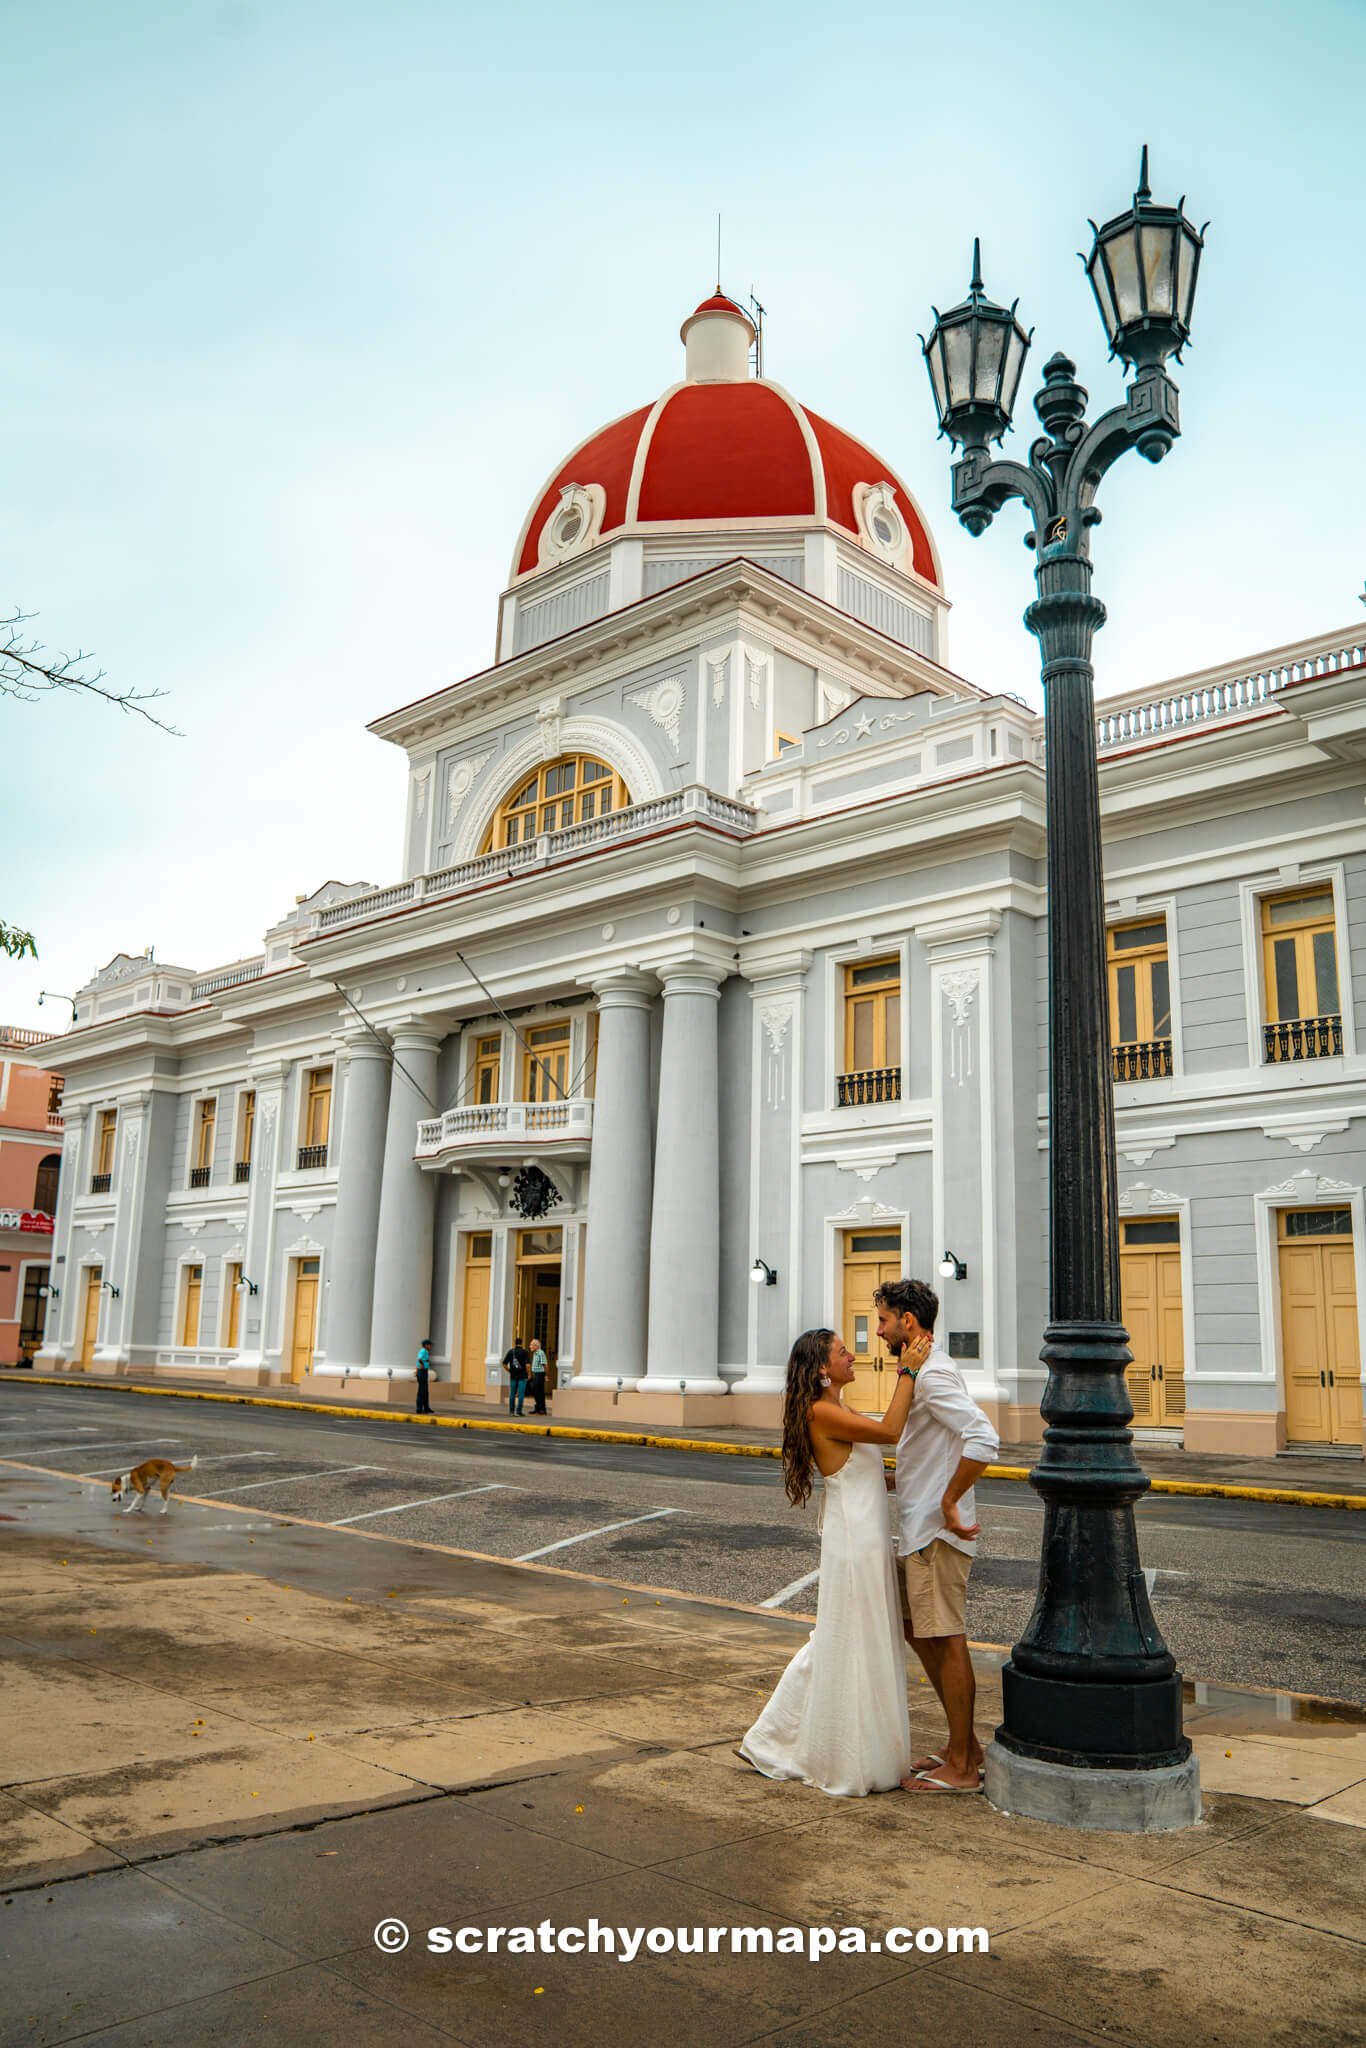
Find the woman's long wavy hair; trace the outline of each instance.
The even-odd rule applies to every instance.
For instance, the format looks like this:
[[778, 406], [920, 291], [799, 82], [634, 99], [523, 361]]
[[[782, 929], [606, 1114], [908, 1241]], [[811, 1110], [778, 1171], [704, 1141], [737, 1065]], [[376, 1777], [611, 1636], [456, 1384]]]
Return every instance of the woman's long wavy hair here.
[[795, 1506], [804, 1507], [812, 1494], [812, 1469], [815, 1462], [810, 1427], [810, 1407], [824, 1393], [820, 1383], [836, 1332], [822, 1327], [802, 1333], [794, 1343], [787, 1366], [783, 1420], [783, 1463], [785, 1492]]

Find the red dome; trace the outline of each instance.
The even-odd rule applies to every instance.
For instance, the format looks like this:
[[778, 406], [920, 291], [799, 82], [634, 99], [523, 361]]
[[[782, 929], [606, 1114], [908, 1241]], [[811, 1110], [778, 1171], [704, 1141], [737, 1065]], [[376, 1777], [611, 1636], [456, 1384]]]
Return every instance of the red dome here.
[[[889, 483], [911, 539], [914, 572], [936, 588], [938, 581], [928, 532], [910, 496], [885, 461], [861, 443], [797, 403], [776, 384], [751, 378], [734, 382], [694, 382], [677, 385], [655, 404], [626, 415], [581, 443], [551, 478], [524, 531], [514, 573], [523, 575], [539, 568], [541, 535], [568, 485], [600, 486], [606, 498], [600, 535], [625, 527], [823, 518], [862, 541], [853, 500], [856, 486]], [[699, 306], [698, 312], [741, 311], [721, 295]]]

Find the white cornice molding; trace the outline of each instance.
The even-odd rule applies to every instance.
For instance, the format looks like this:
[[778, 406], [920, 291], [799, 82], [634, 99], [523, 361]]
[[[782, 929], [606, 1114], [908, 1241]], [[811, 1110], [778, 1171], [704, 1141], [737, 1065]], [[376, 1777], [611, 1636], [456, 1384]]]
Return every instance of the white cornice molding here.
[[804, 641], [823, 639], [853, 664], [856, 673], [941, 694], [979, 698], [989, 694], [925, 656], [902, 646], [809, 593], [741, 557], [583, 625], [561, 637], [457, 682], [371, 722], [367, 729], [381, 738], [408, 748], [474, 708], [566, 685], [572, 677], [591, 675], [601, 681], [604, 659], [614, 656], [629, 666], [656, 657], [662, 634], [682, 628], [713, 630], [717, 616], [744, 604], [759, 621], [795, 631]]

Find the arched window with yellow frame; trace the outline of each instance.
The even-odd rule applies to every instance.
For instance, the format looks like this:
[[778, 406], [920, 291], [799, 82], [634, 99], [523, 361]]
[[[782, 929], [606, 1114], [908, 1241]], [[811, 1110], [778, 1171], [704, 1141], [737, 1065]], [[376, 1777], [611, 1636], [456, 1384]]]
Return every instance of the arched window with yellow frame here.
[[537, 836], [602, 817], [631, 803], [631, 796], [623, 779], [606, 763], [585, 754], [559, 757], [525, 778], [498, 808], [481, 850], [489, 851], [526, 843]]

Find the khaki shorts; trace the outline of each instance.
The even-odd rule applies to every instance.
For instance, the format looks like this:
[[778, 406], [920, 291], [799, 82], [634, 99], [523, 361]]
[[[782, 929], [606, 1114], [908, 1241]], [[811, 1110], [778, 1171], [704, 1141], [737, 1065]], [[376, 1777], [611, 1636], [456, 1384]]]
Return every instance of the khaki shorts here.
[[924, 1549], [899, 1560], [898, 1580], [902, 1616], [917, 1637], [934, 1638], [966, 1634], [966, 1598], [972, 1557], [941, 1539], [935, 1539]]

